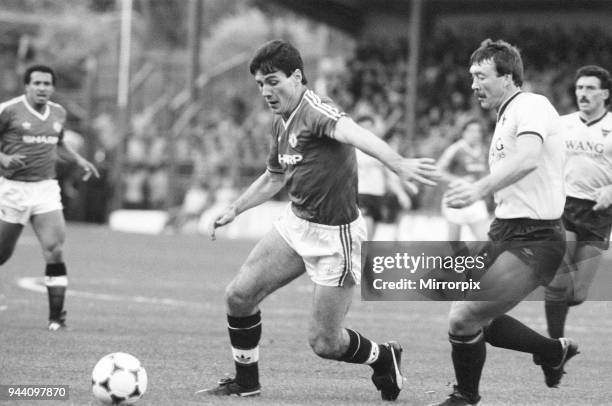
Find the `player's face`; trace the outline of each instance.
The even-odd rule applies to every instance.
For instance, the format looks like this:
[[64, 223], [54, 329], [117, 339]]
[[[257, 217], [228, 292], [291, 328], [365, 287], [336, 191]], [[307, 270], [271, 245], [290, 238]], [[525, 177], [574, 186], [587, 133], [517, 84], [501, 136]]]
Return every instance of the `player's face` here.
[[287, 116], [291, 114], [299, 102], [301, 94], [300, 90], [301, 86], [301, 73], [298, 68], [292, 75], [287, 76], [282, 71], [278, 71], [267, 74], [257, 71], [255, 74], [255, 79], [259, 89], [264, 99], [273, 113]]
[[474, 64], [470, 67], [469, 71], [472, 77], [472, 89], [480, 104], [485, 109], [496, 109], [501, 106], [507, 95], [508, 91], [508, 80], [510, 75], [499, 76], [497, 72], [495, 64], [493, 60], [485, 60]]
[[599, 78], [592, 76], [581, 76], [576, 82], [575, 90], [576, 100], [580, 111], [587, 114], [598, 114], [604, 110], [605, 110], [605, 101], [610, 97], [609, 90], [601, 88], [601, 84]]
[[52, 74], [45, 72], [39, 72], [35, 71], [31, 73], [29, 83], [25, 85], [26, 98], [31, 105], [45, 105], [54, 91], [54, 87], [52, 83]]

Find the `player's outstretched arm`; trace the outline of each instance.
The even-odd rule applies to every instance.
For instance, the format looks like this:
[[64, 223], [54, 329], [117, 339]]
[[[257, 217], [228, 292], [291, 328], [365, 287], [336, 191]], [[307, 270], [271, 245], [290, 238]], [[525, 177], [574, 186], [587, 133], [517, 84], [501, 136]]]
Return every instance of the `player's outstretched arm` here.
[[84, 158], [74, 150], [66, 143], [62, 140], [59, 141], [57, 151], [60, 156], [70, 161], [75, 163], [84, 171], [84, 175], [82, 176], [82, 180], [86, 181], [90, 178], [92, 174], [98, 179], [100, 175], [96, 167], [90, 162]]
[[408, 182], [413, 180], [423, 184], [432, 186], [436, 185], [436, 181], [439, 177], [439, 173], [434, 160], [430, 158], [420, 158], [410, 159], [402, 157], [387, 144], [371, 132], [360, 126], [348, 117], [342, 117], [337, 122], [333, 136], [333, 138], [341, 142], [353, 145], [365, 153], [377, 159], [398, 175], [402, 181]]
[[518, 181], [530, 173], [537, 168], [542, 148], [542, 141], [538, 136], [532, 135], [524, 135], [518, 138], [517, 144], [517, 152], [498, 164], [494, 173], [488, 175], [474, 183], [459, 179], [450, 183], [448, 191], [444, 195], [443, 201], [448, 207], [457, 208], [466, 207], [481, 199]]
[[207, 227], [209, 236], [213, 241], [215, 238], [215, 232], [216, 228], [221, 227], [232, 222], [239, 214], [253, 207], [255, 207], [274, 197], [283, 187], [285, 183], [284, 175], [270, 172], [267, 169], [266, 172], [253, 182], [241, 196], [233, 203], [216, 216]]

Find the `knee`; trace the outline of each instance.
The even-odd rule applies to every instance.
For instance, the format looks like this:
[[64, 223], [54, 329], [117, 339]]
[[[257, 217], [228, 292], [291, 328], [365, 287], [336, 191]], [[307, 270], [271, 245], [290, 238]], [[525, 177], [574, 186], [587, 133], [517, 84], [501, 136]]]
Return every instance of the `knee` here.
[[252, 295], [248, 290], [241, 288], [235, 283], [230, 283], [227, 287], [225, 291], [225, 302], [230, 314], [240, 314], [246, 312], [250, 312], [257, 304]]
[[308, 338], [310, 347], [317, 356], [327, 359], [337, 359], [342, 357], [339, 337], [325, 333], [314, 328], [310, 333]]
[[451, 311], [451, 314], [449, 316], [449, 333], [456, 335], [468, 335], [473, 334], [479, 331], [482, 327], [478, 320], [465, 311]]
[[45, 258], [46, 258], [48, 262], [62, 262], [63, 248], [63, 243], [59, 241], [54, 241], [56, 242], [48, 243], [43, 245], [43, 254]]

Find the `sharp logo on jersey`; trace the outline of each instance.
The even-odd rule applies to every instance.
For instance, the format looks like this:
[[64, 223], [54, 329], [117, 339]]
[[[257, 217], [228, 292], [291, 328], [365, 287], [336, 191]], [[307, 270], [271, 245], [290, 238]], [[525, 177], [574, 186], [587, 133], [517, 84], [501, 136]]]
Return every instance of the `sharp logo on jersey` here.
[[31, 129], [32, 124], [28, 122], [23, 122], [22, 125], [23, 128], [27, 130]]
[[301, 154], [297, 154], [293, 155], [289, 154], [279, 154], [278, 156], [278, 160], [280, 164], [291, 165], [295, 165], [299, 162], [302, 161], [303, 157]]
[[603, 129], [603, 127], [601, 130], [603, 138], [604, 137], [606, 137], [612, 130], [607, 129]]
[[25, 135], [21, 138], [23, 142], [29, 144], [57, 144], [58, 142], [58, 137], [56, 136], [39, 136]]
[[581, 141], [569, 139], [566, 142], [566, 148], [571, 151], [580, 152], [585, 152], [589, 153], [602, 154], [604, 153], [604, 144], [600, 143], [595, 143], [588, 141]]
[[53, 125], [54, 132], [55, 131], [59, 133], [61, 131], [62, 127], [62, 125], [58, 122], [54, 122]]
[[290, 134], [288, 138], [288, 142], [291, 147], [294, 148], [296, 147], [298, 141], [297, 140], [297, 135], [294, 133], [290, 133]]

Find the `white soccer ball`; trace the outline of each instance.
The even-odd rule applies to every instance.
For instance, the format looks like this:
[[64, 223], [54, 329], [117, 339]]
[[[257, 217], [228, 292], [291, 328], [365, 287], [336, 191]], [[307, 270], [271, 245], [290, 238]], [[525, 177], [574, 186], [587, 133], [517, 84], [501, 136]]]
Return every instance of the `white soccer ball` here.
[[129, 354], [120, 352], [115, 352], [107, 355], [100, 359], [93, 369], [92, 376], [92, 391], [95, 398], [104, 404], [109, 405], [130, 405], [135, 403], [145, 392], [147, 388], [147, 375], [139, 360], [135, 357]]

